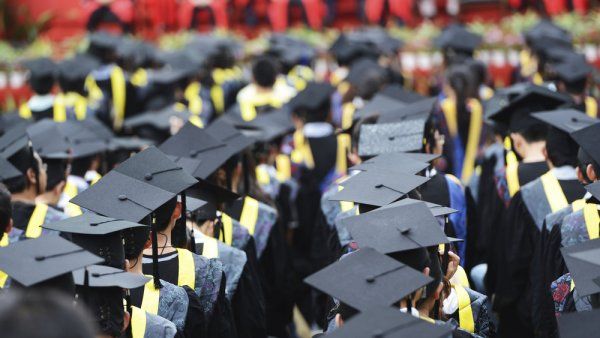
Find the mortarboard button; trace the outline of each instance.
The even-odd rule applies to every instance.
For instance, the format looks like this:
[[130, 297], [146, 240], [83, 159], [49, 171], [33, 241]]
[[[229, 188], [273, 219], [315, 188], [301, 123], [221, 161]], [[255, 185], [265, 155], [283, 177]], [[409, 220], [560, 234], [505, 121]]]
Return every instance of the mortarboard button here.
[[593, 124], [600, 122], [600, 120], [588, 116], [583, 112], [573, 109], [557, 109], [557, 110], [532, 113], [531, 116], [567, 133], [571, 133], [581, 129], [583, 129]]

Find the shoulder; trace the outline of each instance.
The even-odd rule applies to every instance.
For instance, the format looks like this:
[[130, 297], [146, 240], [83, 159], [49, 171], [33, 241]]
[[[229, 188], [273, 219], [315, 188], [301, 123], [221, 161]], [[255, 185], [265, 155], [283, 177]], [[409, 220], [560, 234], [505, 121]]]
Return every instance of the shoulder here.
[[168, 320], [157, 315], [151, 314], [146, 312], [146, 328], [145, 332], [144, 337], [153, 338], [168, 338], [175, 337], [177, 330], [175, 324]]
[[187, 304], [188, 298], [186, 291], [181, 287], [163, 280], [160, 281], [163, 287], [160, 291], [162, 296], [167, 297], [168, 303], [183, 303]]
[[564, 220], [567, 216], [573, 212], [573, 210], [572, 206], [568, 206], [564, 208], [553, 213], [547, 215], [545, 219], [546, 229], [550, 230], [551, 229], [556, 225], [560, 225]]
[[49, 205], [47, 210], [46, 217], [46, 223], [61, 220], [68, 218], [68, 216], [63, 212]]

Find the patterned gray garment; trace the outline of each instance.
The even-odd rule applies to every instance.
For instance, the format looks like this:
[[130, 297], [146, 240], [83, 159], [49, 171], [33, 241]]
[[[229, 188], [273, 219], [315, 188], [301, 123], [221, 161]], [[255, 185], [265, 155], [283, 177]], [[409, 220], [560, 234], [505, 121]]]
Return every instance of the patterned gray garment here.
[[357, 206], [354, 206], [352, 209], [339, 213], [335, 219], [334, 223], [337, 231], [338, 238], [342, 247], [344, 247], [353, 241], [351, 235], [343, 223], [339, 221], [342, 219], [356, 215], [357, 215]]
[[160, 316], [151, 314], [146, 312], [146, 326], [144, 334], [144, 338], [173, 338], [177, 334], [177, 330], [176, 325], [164, 318]]
[[523, 200], [528, 210], [538, 229], [541, 231], [545, 217], [553, 212], [545, 194], [545, 193], [541, 178], [538, 178], [521, 187], [520, 191]]
[[219, 260], [221, 261], [226, 277], [226, 296], [230, 301], [234, 295], [247, 260], [246, 253], [239, 249], [229, 246], [222, 242], [217, 241]]
[[545, 226], [547, 231], [551, 231], [554, 226], [558, 226], [561, 227], [565, 217], [573, 212], [573, 208], [572, 205], [570, 205], [556, 212], [550, 214], [545, 217], [545, 222], [544, 220]]
[[495, 325], [490, 315], [490, 306], [489, 301], [487, 296], [477, 292], [468, 288], [465, 288], [471, 300], [471, 306], [474, 318], [475, 326], [475, 335], [483, 337], [494, 337], [496, 333]]
[[[68, 218], [68, 216], [62, 212], [50, 206], [48, 206], [47, 212], [45, 216], [44, 223], [42, 224], [47, 224], [58, 221]], [[25, 236], [25, 230], [18, 229], [14, 226], [9, 234], [9, 243], [13, 243], [22, 240], [27, 239]], [[57, 231], [42, 228], [41, 236], [50, 235], [57, 235], [61, 234]]]
[[232, 246], [241, 250], [244, 250], [251, 236], [246, 228], [242, 225], [236, 220], [232, 218], [233, 235], [232, 236]]
[[342, 212], [340, 202], [338, 201], [332, 201], [328, 199], [339, 191], [339, 184], [333, 184], [324, 192], [322, 196], [320, 201], [321, 209], [325, 217], [326, 221], [330, 228], [334, 228], [335, 224], [336, 217]]
[[223, 267], [221, 262], [217, 259], [208, 259], [199, 255], [193, 254], [196, 275], [195, 278], [195, 292], [199, 295], [203, 312], [207, 314], [209, 319], [214, 309], [214, 306], [219, 294], [222, 276], [223, 274]]
[[187, 293], [183, 288], [165, 281], [161, 280], [162, 287], [159, 292], [160, 292], [158, 311], [158, 315], [172, 322], [179, 331], [183, 331], [185, 324], [185, 320], [187, 315], [189, 300]]
[[580, 210], [565, 216], [561, 228], [561, 244], [563, 247], [567, 247], [584, 242], [590, 240], [584, 217], [584, 210]]
[[255, 240], [256, 244], [257, 257], [260, 259], [267, 245], [269, 237], [271, 230], [276, 223], [278, 218], [277, 210], [266, 204], [259, 201], [258, 204], [258, 212], [257, 219], [253, 236]]

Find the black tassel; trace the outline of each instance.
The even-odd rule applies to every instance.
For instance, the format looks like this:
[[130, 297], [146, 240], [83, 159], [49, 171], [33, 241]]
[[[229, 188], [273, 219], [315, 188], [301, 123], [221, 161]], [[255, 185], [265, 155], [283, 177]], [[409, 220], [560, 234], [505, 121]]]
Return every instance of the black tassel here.
[[152, 267], [153, 274], [153, 278], [155, 289], [159, 289], [162, 288], [162, 283], [161, 285], [159, 276], [158, 255], [158, 249], [157, 230], [156, 221], [154, 213], [152, 213], [150, 217], [151, 217], [152, 242], [152, 253], [153, 269]]

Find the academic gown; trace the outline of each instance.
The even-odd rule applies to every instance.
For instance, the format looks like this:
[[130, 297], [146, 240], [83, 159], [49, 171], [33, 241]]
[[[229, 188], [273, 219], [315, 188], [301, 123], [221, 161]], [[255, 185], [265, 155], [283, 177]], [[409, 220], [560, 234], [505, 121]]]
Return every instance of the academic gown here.
[[147, 312], [134, 306], [132, 308], [130, 325], [129, 329], [131, 330], [133, 338], [172, 338], [177, 336], [177, 330], [174, 324], [165, 318]]
[[[484, 202], [480, 206], [482, 211], [480, 216], [481, 224], [480, 240], [470, 243], [475, 243], [478, 247], [477, 251], [481, 253], [488, 265], [488, 268], [485, 280], [486, 290], [489, 294], [494, 294], [496, 290], [497, 280], [501, 267], [503, 244], [500, 239], [503, 233], [503, 218], [511, 201], [511, 197], [507, 187], [506, 171], [504, 167], [490, 182], [490, 186], [486, 187], [482, 186], [483, 192], [489, 194]], [[546, 162], [538, 162], [526, 163], [520, 162], [517, 171], [519, 184], [522, 186], [527, 184], [539, 177], [549, 170]]]
[[[277, 210], [266, 204], [249, 197], [234, 201], [227, 211], [228, 215], [237, 220], [248, 229], [252, 229], [252, 235], [254, 239], [260, 272], [262, 276], [261, 282], [266, 308], [266, 320], [268, 333], [272, 335], [285, 335], [285, 327], [292, 321], [293, 300], [295, 284], [289, 249], [285, 240], [285, 228], [280, 219]], [[256, 213], [256, 219], [245, 216], [253, 214], [254, 209]], [[254, 225], [243, 223], [254, 221]]]
[[[162, 279], [177, 285], [188, 285], [193, 283], [193, 289], [200, 299], [200, 305], [205, 315], [207, 325], [206, 329], [207, 337], [237, 337], [230, 303], [226, 297], [226, 279], [221, 262], [215, 259], [207, 259], [199, 255], [193, 254], [184, 249], [178, 249], [187, 252], [186, 256], [193, 260], [194, 267], [193, 276], [184, 276], [186, 280], [181, 280], [182, 275], [179, 265], [180, 255], [178, 251], [170, 253], [159, 255], [159, 273]], [[144, 255], [143, 270], [145, 274], [152, 274], [152, 257]]]
[[[539, 240], [543, 218], [551, 211], [545, 212], [550, 202], [544, 194], [541, 179], [535, 180], [524, 186], [513, 197], [502, 223], [500, 242], [496, 247], [499, 251], [497, 256], [496, 295], [494, 302], [494, 308], [499, 314], [499, 335], [510, 337], [529, 337], [533, 336], [532, 317], [532, 297], [531, 280], [532, 268], [531, 264], [534, 254], [535, 246]], [[577, 180], [557, 181], [567, 203], [571, 203], [585, 194], [585, 190]], [[561, 191], [551, 191], [550, 196], [557, 196]]]
[[68, 217], [56, 208], [41, 203], [33, 204], [18, 201], [16, 202], [12, 202], [12, 209], [13, 227], [9, 235], [9, 239], [10, 243], [46, 235], [58, 235], [59, 232], [42, 228], [41, 225], [54, 222], [65, 219]]

